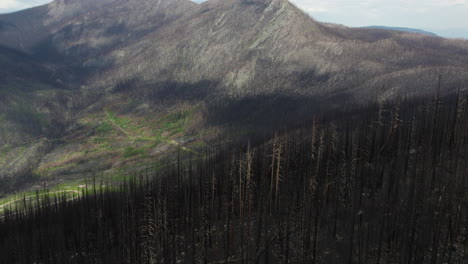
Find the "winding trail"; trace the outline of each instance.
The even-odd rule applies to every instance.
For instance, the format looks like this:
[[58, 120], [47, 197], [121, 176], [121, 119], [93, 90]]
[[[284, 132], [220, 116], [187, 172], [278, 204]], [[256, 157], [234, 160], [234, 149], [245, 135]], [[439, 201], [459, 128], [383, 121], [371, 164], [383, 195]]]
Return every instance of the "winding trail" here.
[[[4, 209], [7, 206], [14, 203], [22, 200], [26, 198], [35, 197], [37, 197], [37, 194], [34, 195], [24, 196], [18, 199], [10, 201], [4, 204], [0, 205], [0, 209]], [[47, 193], [39, 194], [39, 196], [44, 196], [54, 194], [66, 193], [71, 192], [76, 194], [80, 194], [82, 193], [76, 190], [66, 190], [64, 191], [49, 192]]]
[[137, 139], [134, 137], [128, 132], [115, 122], [114, 117], [107, 111], [105, 111], [105, 112], [107, 119], [115, 129], [121, 132], [129, 138], [129, 139], [133, 140]]

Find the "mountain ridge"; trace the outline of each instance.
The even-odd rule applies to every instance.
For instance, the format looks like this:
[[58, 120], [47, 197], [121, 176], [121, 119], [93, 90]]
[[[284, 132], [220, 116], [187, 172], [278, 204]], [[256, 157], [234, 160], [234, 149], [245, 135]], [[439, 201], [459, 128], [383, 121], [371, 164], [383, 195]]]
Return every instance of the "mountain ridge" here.
[[[286, 0], [260, 0], [210, 1], [200, 4], [196, 4], [190, 1], [158, 1], [157, 5], [165, 4], [163, 14], [154, 9], [142, 17], [154, 17], [150, 26], [138, 26], [143, 21], [131, 12], [133, 7], [141, 8], [146, 3], [152, 3], [156, 1], [141, 0], [129, 1], [110, 0], [99, 4], [112, 3], [112, 11], [97, 7], [83, 18], [80, 14], [74, 23], [67, 23], [51, 30], [42, 40], [26, 46], [36, 47], [42, 43], [52, 42], [49, 47], [79, 66], [96, 70], [108, 68], [125, 67], [118, 72], [134, 72], [128, 75], [138, 75], [140, 72], [128, 67], [128, 60], [142, 60], [132, 56], [136, 52], [127, 53], [128, 49], [147, 49], [143, 45], [146, 37], [153, 44], [155, 37], [160, 44], [169, 46], [166, 50], [153, 52], [168, 53], [169, 47], [181, 46], [183, 42], [189, 50], [204, 48], [200, 44], [206, 39], [212, 41], [204, 47], [217, 42], [216, 35], [226, 26], [223, 42], [231, 41], [232, 45], [243, 50], [232, 52], [237, 54], [268, 51], [263, 57], [268, 58], [280, 57], [279, 61], [293, 61], [304, 64], [302, 68], [319, 63], [316, 67], [322, 71], [331, 72], [326, 67], [336, 68], [335, 63], [330, 64], [330, 59], [319, 55], [331, 50], [326, 45], [335, 46], [333, 56], [338, 55], [345, 45], [337, 44], [348, 39], [352, 41], [370, 42], [393, 38], [397, 39], [402, 37], [390, 32], [376, 31], [353, 32], [345, 28], [330, 28], [315, 21]], [[193, 63], [203, 65], [201, 72], [205, 68], [216, 73], [197, 74], [196, 81], [216, 78], [222, 74], [234, 76], [235, 82], [227, 79], [221, 81], [230, 90], [244, 81], [244, 77], [237, 78], [239, 72], [216, 72], [220, 65], [215, 66], [219, 61], [210, 61], [204, 65], [204, 58], [197, 58], [197, 53], [182, 56], [181, 60], [172, 64], [183, 63], [189, 65], [191, 60], [198, 59]], [[48, 13], [58, 13], [50, 10], [60, 10], [60, 6], [81, 3], [86, 7], [93, 4], [88, 1], [55, 1], [47, 5]], [[280, 32], [282, 24], [292, 28], [291, 32], [280, 33], [283, 47], [276, 45], [272, 38], [271, 34]], [[127, 12], [127, 17], [134, 17], [133, 21], [123, 23], [112, 20], [116, 12]], [[240, 63], [232, 61], [235, 57], [222, 52], [232, 49], [222, 47], [218, 56], [231, 59], [221, 63]], [[181, 75], [183, 69], [167, 69], [173, 66], [165, 65], [164, 70]], [[2, 43], [8, 46], [21, 49], [25, 44]], [[262, 35], [269, 37], [246, 40], [245, 36]], [[224, 15], [235, 12], [239, 9], [237, 18], [232, 16], [227, 19]], [[230, 32], [237, 32], [242, 38], [233, 40]], [[125, 65], [111, 65], [121, 59], [126, 60]], [[252, 66], [245, 65], [243, 72], [253, 70]], [[284, 18], [276, 17], [272, 11], [282, 13]], [[376, 40], [360, 38], [365, 33], [366, 37], [375, 36]], [[184, 38], [177, 37], [175, 28], [185, 36]], [[212, 45], [214, 49], [210, 49], [206, 56], [221, 46]], [[239, 19], [247, 10], [255, 11]], [[160, 43], [169, 38], [173, 38], [172, 43]], [[0, 42], [8, 41], [11, 37], [1, 37]], [[186, 76], [180, 76], [181, 82], [190, 78]], [[283, 19], [281, 23], [275, 23], [276, 18]], [[108, 85], [116, 85], [115, 81], [110, 80]], [[134, 78], [127, 75], [123, 81]], [[403, 37], [405, 41], [415, 37]], [[0, 34], [0, 36], [5, 36], [5, 29]], [[204, 37], [198, 40], [196, 34]], [[178, 54], [174, 48], [171, 54]], [[146, 45], [149, 50], [156, 48]], [[310, 55], [315, 52], [319, 53], [317, 56]], [[132, 54], [130, 59], [124, 55]], [[423, 42], [435, 41], [422, 39]], [[116, 76], [111, 72], [112, 80]], [[144, 71], [152, 67], [144, 67]], [[0, 15], [0, 21], [5, 20]], [[175, 36], [167, 37], [170, 33]], [[284, 68], [281, 72], [288, 72]], [[154, 75], [155, 72], [148, 73], [144, 73]], [[49, 22], [49, 18], [43, 20]], [[173, 25], [171, 21], [177, 21]], [[132, 32], [129, 36], [126, 32]], [[60, 17], [55, 20], [61, 21]], [[175, 78], [172, 73], [171, 78]]]
[[439, 37], [437, 34], [423, 30], [414, 28], [403, 27], [399, 27], [381, 26], [368, 26], [366, 27], [361, 27], [364, 28], [375, 29], [379, 29], [392, 30], [402, 32], [416, 33], [426, 35], [435, 37]]

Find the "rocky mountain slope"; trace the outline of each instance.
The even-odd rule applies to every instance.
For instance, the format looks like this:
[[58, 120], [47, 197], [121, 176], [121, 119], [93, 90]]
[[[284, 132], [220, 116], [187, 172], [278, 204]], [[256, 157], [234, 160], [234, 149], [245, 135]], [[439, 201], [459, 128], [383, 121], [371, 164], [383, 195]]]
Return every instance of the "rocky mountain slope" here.
[[[7, 15], [0, 15], [0, 58], [6, 67], [0, 69], [1, 78], [0, 126], [2, 134], [0, 141], [2, 177], [13, 178], [23, 175], [48, 179], [70, 175], [80, 176], [92, 169], [113, 170], [154, 163], [158, 156], [188, 142], [199, 144], [202, 138], [211, 137], [218, 129], [209, 124], [209, 103], [216, 99], [247, 100], [254, 98], [288, 98], [296, 108], [294, 115], [310, 105], [309, 101], [296, 102], [309, 98], [328, 106], [340, 105], [344, 102], [364, 102], [370, 99], [386, 100], [399, 96], [416, 96], [436, 93], [441, 75], [442, 93], [450, 93], [464, 87], [468, 80], [468, 42], [378, 29], [354, 29], [317, 22], [286, 0], [211, 0], [198, 5], [188, 0], [57, 0], [47, 5]], [[286, 105], [270, 102], [278, 112], [287, 112]], [[17, 153], [23, 153], [29, 162], [15, 162], [11, 157], [23, 156]], [[251, 111], [244, 111], [249, 116], [263, 107], [255, 103]], [[14, 173], [6, 173], [12, 167], [21, 169]], [[256, 115], [262, 118], [271, 114], [264, 112]], [[48, 147], [33, 147], [42, 142]], [[32, 154], [31, 149], [41, 149]], [[230, 112], [238, 113], [239, 107]]]

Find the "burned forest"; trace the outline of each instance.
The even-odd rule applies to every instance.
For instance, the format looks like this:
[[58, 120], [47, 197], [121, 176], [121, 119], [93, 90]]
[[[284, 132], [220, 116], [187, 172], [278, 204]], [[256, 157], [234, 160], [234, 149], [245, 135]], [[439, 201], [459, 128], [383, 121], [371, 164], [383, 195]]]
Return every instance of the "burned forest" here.
[[90, 173], [88, 179], [94, 189], [72, 199], [59, 194], [40, 200], [24, 199], [21, 206], [7, 211], [0, 221], [0, 263], [279, 263], [432, 263], [468, 263], [468, 161], [468, 119], [467, 96], [459, 96], [418, 99], [401, 99], [385, 102], [378, 102], [346, 111], [318, 114], [298, 128], [278, 130], [275, 134], [259, 133], [250, 135], [248, 140], [238, 140], [227, 133], [218, 145], [204, 148], [200, 153], [178, 153], [177, 160], [167, 160], [162, 168], [154, 171], [150, 168], [118, 186], [103, 181], [97, 173]]

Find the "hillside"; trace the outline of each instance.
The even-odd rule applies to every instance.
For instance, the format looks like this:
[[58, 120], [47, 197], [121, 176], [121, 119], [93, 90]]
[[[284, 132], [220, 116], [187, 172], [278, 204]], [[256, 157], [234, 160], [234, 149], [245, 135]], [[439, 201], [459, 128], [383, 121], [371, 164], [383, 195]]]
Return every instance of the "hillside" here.
[[390, 264], [405, 263], [466, 264], [468, 260], [468, 187], [467, 176], [468, 110], [465, 97], [442, 97], [436, 101], [437, 107], [427, 107], [435, 102], [431, 99], [415, 99], [383, 104], [379, 103], [354, 111], [320, 115], [300, 129], [287, 129], [269, 137], [259, 131], [249, 142], [237, 140], [236, 129], [225, 135], [226, 144], [220, 147], [208, 146], [202, 149], [206, 156], [164, 160], [159, 170], [150, 169], [129, 179], [126, 183], [115, 184], [98, 174], [89, 177], [83, 186], [60, 193], [44, 190], [10, 201], [11, 208], [0, 206], [6, 212], [0, 219], [0, 263], [101, 263], [105, 264], [164, 263], [309, 263], [313, 264], [372, 263]]
[[[0, 31], [0, 43], [29, 53], [35, 56], [44, 57], [44, 50], [51, 53], [46, 59], [50, 60], [55, 56], [87, 72], [86, 84], [108, 90], [120, 82], [131, 81], [158, 83], [167, 81], [191, 84], [206, 80], [218, 82], [216, 89], [222, 94], [232, 96], [273, 93], [284, 89], [292, 93], [329, 96], [337, 92], [360, 98], [367, 94], [377, 95], [374, 87], [389, 82], [385, 89], [385, 94], [398, 93], [425, 93], [434, 91], [422, 91], [422, 84], [408, 92], [409, 80], [418, 77], [427, 87], [435, 82], [426, 76], [428, 71], [434, 70], [451, 73], [461, 76], [467, 63], [467, 42], [375, 29], [361, 29], [335, 28], [320, 24], [285, 0], [246, 0], [208, 1], [202, 4], [196, 4], [188, 0], [168, 1], [137, 0], [131, 1], [108, 0], [99, 2], [74, 0], [70, 1], [56, 1], [46, 6], [8, 15], [0, 16], [0, 21], [7, 26]], [[36, 38], [27, 38], [28, 30], [34, 30]], [[26, 16], [30, 19], [25, 21], [18, 18]], [[29, 24], [42, 26], [32, 29]]]
[[[0, 103], [2, 136], [0, 140], [0, 178], [12, 179], [24, 176], [49, 184], [80, 180], [91, 171], [126, 175], [156, 164], [165, 155], [174, 155], [182, 145], [185, 152], [195, 152], [200, 146], [214, 142], [231, 126], [244, 127], [244, 135], [261, 127], [287, 126], [308, 119], [318, 110], [333, 109], [344, 104], [364, 103], [370, 100], [390, 100], [402, 96], [417, 96], [452, 93], [458, 90], [465, 91], [468, 78], [468, 42], [378, 29], [354, 29], [319, 23], [286, 0], [212, 0], [199, 4], [186, 0], [57, 0], [47, 5], [0, 16], [0, 34], [1, 56], [8, 67], [1, 67], [2, 91], [8, 91], [8, 99]], [[13, 185], [2, 191], [7, 192], [17, 189]], [[22, 168], [11, 176], [11, 168]]]

